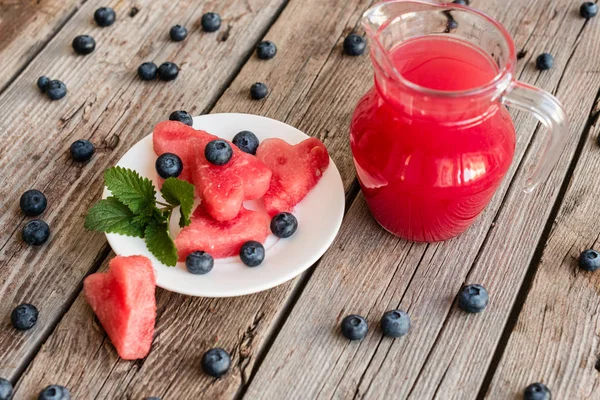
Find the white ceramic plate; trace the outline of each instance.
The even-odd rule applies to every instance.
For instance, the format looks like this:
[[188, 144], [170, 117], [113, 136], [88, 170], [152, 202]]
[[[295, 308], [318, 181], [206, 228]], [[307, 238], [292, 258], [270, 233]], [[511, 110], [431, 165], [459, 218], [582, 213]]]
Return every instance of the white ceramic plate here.
[[[252, 268], [246, 266], [236, 257], [215, 260], [213, 271], [205, 275], [194, 275], [187, 272], [183, 262], [174, 267], [168, 267], [158, 261], [148, 250], [143, 239], [114, 234], [106, 234], [109, 243], [117, 255], [144, 255], [152, 261], [156, 272], [157, 285], [167, 290], [188, 295], [207, 297], [227, 297], [245, 295], [269, 289], [296, 277], [316, 262], [330, 246], [341, 225], [345, 203], [343, 184], [338, 170], [332, 160], [320, 181], [293, 211], [299, 222], [298, 231], [289, 239], [279, 239], [272, 235], [267, 239], [265, 260], [260, 266]], [[204, 115], [194, 118], [194, 128], [205, 130], [230, 141], [238, 131], [247, 130], [254, 132], [261, 141], [275, 136], [293, 144], [308, 138], [306, 134], [282, 122], [255, 115], [229, 113]], [[157, 187], [157, 176], [154, 165], [157, 157], [153, 150], [151, 133], [135, 145], [121, 158], [117, 165], [135, 170], [143, 176], [148, 177]], [[179, 211], [175, 210], [171, 225], [171, 233], [174, 238], [179, 230], [176, 222], [179, 217]], [[263, 206], [257, 201], [245, 202], [245, 207], [254, 209]], [[103, 199], [111, 193], [105, 188]]]

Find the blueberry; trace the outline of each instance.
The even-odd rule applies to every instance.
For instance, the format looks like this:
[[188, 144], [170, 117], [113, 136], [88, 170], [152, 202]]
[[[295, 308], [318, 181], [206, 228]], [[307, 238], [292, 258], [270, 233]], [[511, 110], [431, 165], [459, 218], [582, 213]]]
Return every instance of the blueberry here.
[[47, 200], [43, 193], [38, 190], [32, 189], [23, 193], [20, 199], [20, 207], [23, 213], [28, 216], [37, 216], [43, 213], [47, 206]]
[[74, 51], [78, 54], [82, 55], [86, 55], [91, 53], [95, 50], [96, 44], [95, 40], [91, 36], [87, 35], [79, 35], [73, 39], [72, 44]]
[[534, 383], [526, 387], [524, 391], [523, 400], [551, 400], [551, 391], [547, 386], [542, 383]]
[[183, 123], [189, 126], [193, 126], [193, 119], [191, 115], [186, 111], [180, 110], [171, 113], [168, 120], [174, 121], [178, 121]]
[[233, 154], [233, 151], [230, 145], [226, 141], [219, 139], [210, 142], [206, 145], [204, 153], [207, 161], [215, 165], [223, 165], [230, 161]]
[[143, 400], [161, 400], [161, 398], [153, 396], [154, 397], [147, 397]]
[[71, 398], [68, 389], [62, 386], [58, 385], [51, 385], [42, 390], [38, 396], [38, 400], [70, 400]]
[[210, 11], [202, 16], [201, 21], [202, 29], [206, 32], [215, 32], [220, 28], [221, 24], [221, 19], [219, 15]]
[[161, 178], [166, 179], [171, 177], [176, 178], [180, 175], [183, 169], [183, 164], [180, 158], [176, 154], [168, 153], [164, 153], [158, 157], [155, 163], [155, 168], [158, 174]]
[[173, 80], [177, 78], [179, 72], [179, 68], [178, 67], [175, 63], [169, 62], [165, 62], [159, 66], [158, 71], [158, 75], [160, 79], [165, 81], [169, 81]]
[[50, 229], [46, 222], [39, 220], [32, 220], [25, 225], [22, 230], [22, 237], [25, 242], [30, 245], [40, 245], [46, 242], [50, 235]]
[[296, 231], [298, 227], [298, 222], [295, 216], [290, 213], [286, 212], [282, 212], [274, 216], [271, 221], [270, 226], [272, 233], [276, 236], [280, 238], [287, 238], [293, 235]]
[[259, 144], [259, 140], [253, 132], [249, 131], [241, 131], [234, 136], [232, 143], [238, 147], [242, 151], [250, 154], [255, 155]]
[[469, 5], [469, 1], [467, 0], [454, 0], [453, 3], [461, 5], [467, 6]]
[[262, 99], [267, 96], [268, 92], [268, 90], [267, 86], [263, 83], [257, 82], [252, 85], [250, 89], [250, 93], [252, 98], [256, 100], [258, 100]]
[[473, 313], [477, 313], [483, 311], [487, 307], [489, 300], [488, 292], [484, 287], [478, 284], [472, 284], [463, 286], [458, 295], [458, 304], [459, 308], [466, 312]]
[[115, 12], [112, 8], [106, 7], [101, 7], [96, 10], [94, 14], [94, 19], [99, 27], [106, 27], [111, 25], [115, 22], [116, 16]]
[[246, 265], [250, 267], [255, 267], [261, 264], [265, 257], [265, 250], [262, 244], [256, 241], [248, 241], [242, 245], [240, 252], [240, 257], [242, 262]]
[[366, 40], [362, 36], [355, 34], [349, 34], [345, 39], [343, 43], [343, 47], [344, 51], [347, 55], [354, 56], [358, 56], [363, 54], [366, 48]]
[[18, 330], [23, 331], [28, 330], [35, 326], [37, 322], [39, 312], [37, 308], [30, 304], [25, 303], [18, 306], [12, 311], [11, 316], [11, 322], [14, 328]]
[[39, 89], [43, 92], [44, 92], [50, 81], [50, 79], [46, 76], [40, 76], [37, 81], [37, 85]]
[[157, 73], [158, 68], [155, 63], [151, 62], [143, 62], [138, 68], [137, 72], [139, 77], [143, 80], [147, 81], [156, 79], [158, 72]]
[[89, 161], [95, 152], [95, 148], [93, 144], [89, 141], [84, 139], [80, 139], [71, 144], [70, 148], [70, 152], [73, 160], [80, 162], [84, 162]]
[[582, 252], [579, 257], [579, 264], [580, 268], [584, 269], [584, 270], [592, 272], [598, 270], [600, 267], [600, 255], [596, 250], [589, 249]]
[[598, 5], [592, 2], [586, 2], [581, 5], [580, 10], [580, 14], [583, 18], [588, 19], [590, 19], [597, 15], [598, 11]]
[[7, 379], [0, 378], [0, 400], [11, 400], [13, 395], [13, 387], [10, 381], [6, 380]]
[[536, 68], [539, 70], [543, 71], [548, 70], [552, 68], [554, 63], [554, 59], [553, 56], [548, 53], [543, 53], [537, 57], [536, 62]]
[[213, 377], [217, 378], [227, 373], [231, 365], [231, 360], [230, 356], [224, 349], [220, 348], [214, 348], [207, 351], [203, 356], [201, 362], [201, 366], [204, 372], [209, 375]]
[[344, 337], [350, 340], [360, 340], [364, 339], [367, 334], [368, 330], [368, 325], [366, 320], [362, 316], [358, 315], [348, 315], [342, 320], [341, 327], [341, 331]]
[[170, 30], [169, 34], [172, 41], [179, 42], [185, 40], [188, 34], [188, 30], [183, 26], [179, 25], [174, 25]]
[[275, 44], [273, 42], [269, 41], [262, 41], [257, 47], [257, 54], [258, 58], [263, 59], [265, 60], [274, 58], [277, 52], [277, 48]]
[[405, 312], [400, 310], [392, 310], [383, 314], [382, 318], [380, 323], [383, 334], [386, 336], [397, 338], [406, 335], [410, 329], [411, 323], [409, 315]]
[[214, 265], [214, 261], [213, 257], [209, 254], [203, 251], [195, 251], [186, 256], [186, 267], [188, 271], [193, 274], [199, 275], [203, 275], [208, 273], [212, 270]]
[[45, 92], [48, 97], [52, 100], [58, 100], [66, 96], [67, 91], [67, 87], [62, 81], [58, 80], [52, 80], [45, 86]]

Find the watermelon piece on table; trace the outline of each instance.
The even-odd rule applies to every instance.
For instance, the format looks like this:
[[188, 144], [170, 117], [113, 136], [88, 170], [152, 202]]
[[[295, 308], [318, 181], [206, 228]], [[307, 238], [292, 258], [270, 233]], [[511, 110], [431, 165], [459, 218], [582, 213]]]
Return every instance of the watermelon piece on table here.
[[237, 217], [231, 220], [220, 222], [213, 219], [201, 204], [194, 212], [191, 218], [191, 224], [183, 229], [175, 239], [175, 245], [178, 250], [179, 260], [183, 262], [189, 253], [196, 251], [204, 251], [210, 254], [215, 258], [220, 258], [238, 255], [242, 245], [248, 241], [253, 240], [264, 243], [269, 235], [270, 216], [263, 210], [253, 211], [242, 207]]
[[271, 138], [263, 141], [258, 148], [256, 156], [270, 168], [273, 174], [271, 179], [270, 186], [263, 198], [264, 205], [268, 213], [273, 216], [281, 212], [290, 212], [318, 182], [327, 168], [330, 160], [327, 150], [323, 143], [315, 138], [309, 138], [293, 146], [278, 138]]
[[155, 295], [156, 283], [154, 270], [149, 259], [143, 256], [133, 256], [125, 257], [117, 256], [110, 261], [108, 273], [95, 273], [88, 276], [84, 281], [84, 290], [85, 296], [117, 351], [120, 357], [126, 360], [132, 360], [146, 357], [150, 350], [153, 338], [156, 315], [156, 302]]

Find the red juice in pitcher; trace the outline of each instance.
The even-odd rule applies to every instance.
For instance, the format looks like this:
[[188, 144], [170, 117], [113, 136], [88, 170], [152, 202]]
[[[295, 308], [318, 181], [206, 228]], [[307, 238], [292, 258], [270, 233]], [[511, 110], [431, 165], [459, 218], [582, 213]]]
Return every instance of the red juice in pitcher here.
[[[376, 85], [359, 101], [352, 120], [350, 142], [359, 181], [371, 212], [381, 225], [394, 234], [411, 240], [432, 242], [449, 239], [462, 233], [487, 205], [508, 169], [513, 157], [515, 146], [515, 131], [508, 111], [500, 102], [478, 101], [461, 94], [481, 87], [492, 81], [499, 73], [498, 66], [490, 56], [465, 41], [441, 35], [428, 35], [408, 39], [391, 49], [386, 57], [397, 72], [408, 84], [404, 87], [387, 83], [385, 78], [376, 79]], [[457, 93], [450, 106], [441, 100], [436, 104], [436, 92]]]

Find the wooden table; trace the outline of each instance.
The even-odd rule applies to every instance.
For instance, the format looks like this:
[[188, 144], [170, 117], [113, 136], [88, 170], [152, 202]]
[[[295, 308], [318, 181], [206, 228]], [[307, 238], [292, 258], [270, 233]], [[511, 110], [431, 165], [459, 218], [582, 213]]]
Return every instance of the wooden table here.
[[[31, 399], [47, 384], [67, 385], [75, 399], [141, 399], [149, 395], [170, 399], [270, 399], [355, 398], [422, 399], [521, 398], [524, 386], [540, 380], [552, 389], [554, 399], [599, 399], [600, 274], [581, 272], [575, 264], [581, 250], [600, 246], [600, 149], [596, 143], [600, 110], [600, 16], [587, 22], [578, 15], [578, 0], [473, 0], [473, 4], [506, 24], [522, 54], [517, 67], [519, 79], [551, 91], [563, 101], [571, 121], [568, 144], [547, 184], [528, 196], [521, 189], [539, 146], [537, 123], [529, 115], [513, 114], [519, 137], [515, 160], [500, 189], [474, 226], [457, 239], [437, 244], [414, 244], [386, 234], [370, 217], [356, 181], [348, 145], [348, 123], [357, 99], [373, 83], [368, 57], [343, 57], [340, 47], [344, 37], [359, 26], [360, 15], [372, 4], [372, 0], [147, 0], [0, 0], [0, 223], [0, 375], [16, 383], [16, 398]], [[232, 299], [193, 298], [157, 290], [158, 316], [154, 347], [147, 358], [133, 363], [120, 360], [81, 294], [83, 277], [99, 269], [113, 256], [103, 235], [83, 230], [85, 211], [101, 196], [103, 171], [114, 164], [128, 148], [177, 108], [193, 113], [248, 112], [282, 120], [324, 141], [341, 172], [347, 193], [347, 212], [339, 237], [317, 265], [295, 280], [263, 293]], [[384, 311], [399, 307], [410, 312], [414, 326], [408, 336], [393, 341], [372, 328], [364, 342], [349, 342], [337, 334], [341, 318], [356, 312], [376, 322]], [[32, 186], [45, 192], [50, 205], [43, 217], [54, 232], [49, 243], [38, 248], [25, 245], [19, 235], [25, 219], [17, 204], [21, 194]], [[465, 282], [485, 285], [492, 299], [486, 312], [471, 316], [455, 308], [455, 295]], [[233, 371], [217, 381], [199, 372], [199, 359], [206, 349], [219, 345], [232, 353]], [[177, 62], [183, 70], [174, 82], [143, 82], [136, 77], [137, 65], [148, 60]], [[36, 304], [42, 314], [35, 329], [18, 334], [9, 324], [10, 311], [23, 301]], [[34, 85], [41, 74], [65, 81], [70, 89], [65, 100], [48, 102]], [[97, 144], [97, 154], [87, 166], [71, 162], [68, 153], [70, 142], [85, 137]], [[91, 34], [97, 41], [97, 50], [89, 56], [75, 56], [70, 45], [77, 34]], [[93, 11], [102, 5], [115, 8], [119, 20], [110, 28], [99, 28], [92, 22]], [[258, 61], [252, 50], [263, 37], [275, 41], [279, 49], [275, 61]], [[224, 21], [219, 33], [205, 34], [199, 30], [200, 16], [209, 10], [220, 13]], [[267, 82], [271, 94], [263, 101], [250, 101], [247, 90], [254, 81]], [[555, 56], [555, 68], [544, 73], [534, 69], [535, 56], [546, 50]], [[177, 44], [168, 40], [168, 29], [178, 22], [191, 28], [187, 41]]]

